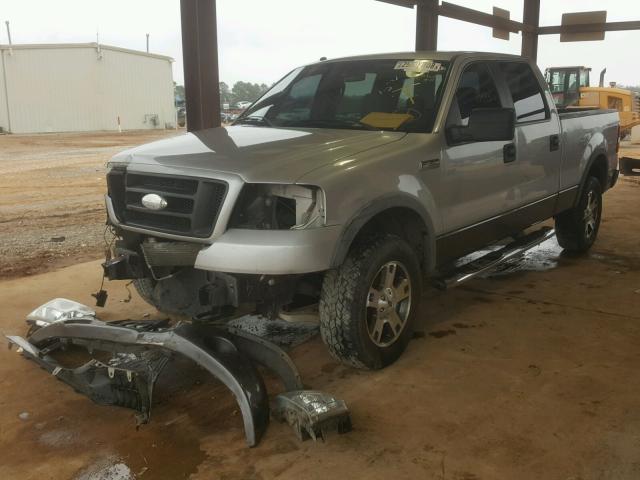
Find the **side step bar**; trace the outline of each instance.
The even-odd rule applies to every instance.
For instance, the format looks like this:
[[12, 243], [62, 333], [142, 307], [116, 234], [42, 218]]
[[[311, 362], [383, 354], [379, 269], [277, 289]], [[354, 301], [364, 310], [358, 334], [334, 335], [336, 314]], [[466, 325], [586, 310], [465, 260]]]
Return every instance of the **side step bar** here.
[[456, 287], [482, 274], [489, 272], [505, 262], [521, 256], [528, 250], [551, 238], [555, 235], [555, 230], [550, 227], [544, 227], [540, 229], [525, 235], [508, 244], [497, 250], [491, 252], [467, 263], [456, 267], [439, 277], [435, 278], [433, 285], [437, 288], [443, 290], [450, 288]]

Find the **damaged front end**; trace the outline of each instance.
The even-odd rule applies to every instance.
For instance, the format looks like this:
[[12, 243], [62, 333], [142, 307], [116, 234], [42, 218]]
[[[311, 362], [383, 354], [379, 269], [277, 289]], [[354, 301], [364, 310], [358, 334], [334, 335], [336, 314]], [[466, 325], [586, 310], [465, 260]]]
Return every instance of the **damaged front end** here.
[[[270, 417], [269, 399], [263, 380], [256, 367], [257, 363], [269, 369], [281, 379], [286, 392], [275, 397], [274, 416], [293, 425], [300, 438], [323, 438], [326, 431], [334, 429], [342, 433], [350, 429], [350, 417], [344, 402], [324, 393], [305, 391], [299, 373], [288, 355], [278, 346], [262, 338], [232, 327], [185, 323], [172, 328], [166, 321], [133, 321], [105, 322], [98, 319], [89, 307], [64, 299], [55, 299], [33, 311], [26, 320], [31, 327], [28, 339], [17, 336], [7, 336], [10, 346], [15, 345], [21, 354], [34, 361], [57, 378], [99, 404], [120, 406], [135, 409], [138, 424], [149, 422], [154, 385], [166, 364], [177, 354], [188, 358], [206, 370], [223, 383], [234, 395], [243, 418], [246, 441], [249, 446], [256, 446], [265, 431]], [[70, 345], [82, 346], [90, 353], [97, 351], [110, 353], [111, 357], [105, 360], [92, 359], [79, 367], [68, 368], [60, 364], [51, 354]]]

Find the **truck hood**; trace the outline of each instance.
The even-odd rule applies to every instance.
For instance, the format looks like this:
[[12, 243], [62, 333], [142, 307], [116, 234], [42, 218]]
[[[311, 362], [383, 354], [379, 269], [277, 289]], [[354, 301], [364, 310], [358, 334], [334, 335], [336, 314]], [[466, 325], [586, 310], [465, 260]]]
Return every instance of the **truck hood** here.
[[112, 158], [111, 163], [121, 163], [134, 165], [148, 165], [203, 170], [209, 172], [220, 172], [237, 175], [247, 182], [292, 183], [312, 170], [356, 154], [403, 138], [406, 134], [401, 132], [369, 131], [338, 129], [289, 129], [243, 125], [209, 129], [177, 136], [147, 144], [124, 151]]

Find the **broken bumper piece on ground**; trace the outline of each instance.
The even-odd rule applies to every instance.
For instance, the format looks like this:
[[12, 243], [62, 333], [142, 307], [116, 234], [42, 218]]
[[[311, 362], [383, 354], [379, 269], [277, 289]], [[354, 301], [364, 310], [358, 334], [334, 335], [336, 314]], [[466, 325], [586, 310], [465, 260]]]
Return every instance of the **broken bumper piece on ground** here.
[[[35, 310], [28, 317], [27, 322], [32, 327], [28, 340], [18, 336], [7, 336], [10, 344], [18, 347], [18, 351], [79, 392], [86, 395], [98, 404], [127, 407], [136, 410], [138, 423], [149, 422], [154, 386], [164, 367], [174, 354], [183, 355], [202, 367], [223, 383], [234, 395], [242, 414], [247, 445], [255, 447], [266, 430], [270, 412], [268, 395], [262, 378], [255, 367], [255, 363], [263, 365], [280, 377], [286, 391], [275, 398], [274, 416], [292, 425], [300, 439], [324, 439], [326, 431], [333, 429], [343, 433], [350, 429], [350, 416], [344, 402], [324, 393], [304, 390], [300, 375], [288, 355], [276, 345], [260, 337], [235, 329], [226, 329], [220, 326], [185, 324], [170, 329], [165, 322], [151, 321], [137, 321], [103, 322], [95, 317], [95, 312], [83, 305], [64, 299], [55, 299]], [[76, 345], [86, 348], [89, 354], [96, 350], [110, 352], [111, 358], [104, 362], [94, 358], [78, 368], [65, 368], [50, 355], [67, 345]]]

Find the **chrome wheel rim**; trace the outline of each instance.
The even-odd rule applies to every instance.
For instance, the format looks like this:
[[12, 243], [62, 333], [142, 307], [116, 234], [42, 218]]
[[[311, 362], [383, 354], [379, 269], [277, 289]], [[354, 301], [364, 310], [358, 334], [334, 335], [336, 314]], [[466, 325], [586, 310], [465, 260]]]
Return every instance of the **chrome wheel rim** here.
[[599, 213], [599, 201], [593, 190], [588, 192], [587, 204], [584, 211], [585, 237], [590, 240], [594, 236], [596, 231]]
[[386, 347], [394, 343], [403, 332], [411, 311], [411, 281], [406, 267], [398, 261], [389, 261], [382, 266], [374, 277], [369, 288], [366, 303], [366, 313], [367, 331], [372, 342], [379, 347]]

